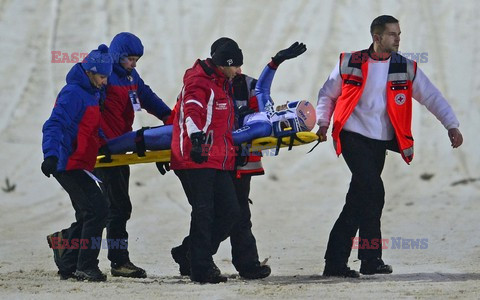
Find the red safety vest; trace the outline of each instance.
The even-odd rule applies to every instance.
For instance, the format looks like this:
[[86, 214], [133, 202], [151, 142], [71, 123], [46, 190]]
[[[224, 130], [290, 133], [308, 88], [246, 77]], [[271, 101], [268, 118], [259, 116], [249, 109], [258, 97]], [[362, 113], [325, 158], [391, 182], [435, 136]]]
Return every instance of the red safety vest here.
[[[392, 53], [390, 60], [387, 82], [386, 85], [387, 109], [388, 115], [393, 126], [399, 151], [403, 158], [408, 164], [412, 161], [414, 154], [414, 141], [411, 131], [412, 107], [412, 83], [415, 77], [417, 68], [417, 63], [396, 53]], [[344, 125], [350, 116], [362, 95], [366, 82], [368, 71], [368, 49], [352, 53], [342, 53], [340, 56], [340, 72], [342, 79], [342, 90], [341, 94], [337, 100], [334, 113], [333, 130], [332, 135], [335, 145], [337, 155], [340, 155], [342, 151], [339, 135]]]

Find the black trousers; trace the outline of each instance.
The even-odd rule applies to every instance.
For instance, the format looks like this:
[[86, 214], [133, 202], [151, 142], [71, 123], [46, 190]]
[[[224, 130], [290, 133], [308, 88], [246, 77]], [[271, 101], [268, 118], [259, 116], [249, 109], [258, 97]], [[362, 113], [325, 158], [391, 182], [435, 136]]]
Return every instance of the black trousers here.
[[341, 131], [340, 136], [343, 156], [352, 174], [350, 185], [346, 198], [346, 202], [330, 234], [325, 257], [327, 261], [335, 263], [346, 263], [351, 253], [353, 239], [359, 229], [360, 246], [365, 249], [358, 249], [358, 257], [361, 261], [382, 257], [381, 241], [381, 225], [380, 220], [384, 203], [385, 192], [381, 174], [384, 166], [386, 151], [391, 142], [370, 139], [359, 134], [346, 131]]
[[192, 275], [201, 276], [214, 265], [212, 256], [216, 253], [221, 242], [226, 239], [229, 235], [233, 226], [237, 222], [239, 215], [239, 208], [230, 172], [213, 169], [189, 169], [187, 170], [176, 170], [175, 173], [179, 178], [188, 200], [192, 207], [189, 237], [189, 250], [190, 254]]
[[257, 251], [256, 240], [252, 232], [251, 212], [249, 203], [250, 185], [252, 176], [248, 175], [244, 175], [240, 178], [234, 178], [233, 180], [240, 210], [240, 216], [238, 222], [235, 224], [230, 233], [230, 238], [232, 258], [232, 263], [239, 272], [252, 266], [259, 264], [258, 249]]
[[[244, 175], [240, 178], [236, 178], [232, 172], [231, 174], [234, 186], [240, 211], [240, 215], [237, 223], [232, 228], [230, 234], [230, 238], [232, 258], [232, 263], [239, 272], [259, 264], [258, 249], [257, 251], [256, 240], [252, 231], [251, 213], [249, 203], [250, 185], [252, 176], [248, 175]], [[190, 237], [188, 236], [184, 238], [181, 247], [182, 251], [188, 251], [190, 244]]]
[[[76, 220], [69, 228], [62, 230], [62, 238], [67, 239], [70, 246], [77, 244], [78, 246], [74, 246], [64, 250], [59, 267], [61, 271], [69, 272], [77, 270], [86, 270], [98, 266], [98, 258], [100, 247], [93, 245], [92, 240], [97, 240], [102, 238], [102, 233], [105, 226], [107, 214], [107, 203], [101, 191], [93, 179], [82, 170], [74, 170], [61, 172], [54, 175], [56, 179], [69, 195], [75, 212], [75, 216]], [[89, 242], [84, 244], [86, 248], [81, 247], [80, 240], [88, 240]]]
[[106, 227], [107, 229], [107, 239], [118, 241], [122, 247], [109, 247], [108, 252], [108, 258], [112, 263], [116, 263], [121, 265], [129, 261], [128, 242], [128, 233], [126, 228], [127, 222], [130, 218], [132, 210], [132, 206], [129, 194], [129, 182], [130, 170], [129, 166], [116, 166], [118, 167], [99, 168], [95, 169], [95, 174], [102, 182], [100, 186], [108, 202], [108, 214]]

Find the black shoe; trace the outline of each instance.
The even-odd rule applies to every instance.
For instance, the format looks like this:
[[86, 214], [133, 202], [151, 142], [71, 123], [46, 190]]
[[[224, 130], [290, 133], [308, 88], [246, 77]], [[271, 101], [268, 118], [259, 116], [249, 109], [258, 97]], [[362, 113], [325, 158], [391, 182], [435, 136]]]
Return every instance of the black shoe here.
[[204, 283], [211, 283], [215, 284], [227, 281], [227, 277], [221, 275], [220, 270], [217, 268], [213, 268], [213, 267], [208, 269], [205, 273], [197, 275], [193, 273], [190, 275], [190, 279], [195, 282]]
[[183, 246], [179, 246], [171, 249], [171, 254], [174, 260], [178, 265], [179, 263], [179, 270], [181, 275], [184, 276], [188, 276], [191, 274], [190, 265], [190, 261], [186, 251], [185, 251]]
[[95, 267], [90, 269], [84, 270], [77, 270], [74, 274], [74, 275], [77, 279], [78, 280], [85, 280], [95, 282], [106, 281], [107, 277], [107, 276], [100, 271], [98, 267]]
[[343, 264], [339, 264], [326, 262], [323, 274], [323, 276], [330, 277], [341, 277], [352, 278], [356, 278], [360, 277], [360, 274], [356, 271], [349, 268], [346, 263]]
[[111, 272], [112, 276], [130, 277], [133, 278], [146, 278], [147, 276], [146, 271], [143, 269], [134, 265], [134, 264], [129, 261], [126, 261], [128, 262], [122, 264], [112, 263], [111, 266]]
[[58, 275], [60, 276], [60, 280], [67, 280], [71, 278], [75, 278], [74, 271], [71, 272], [67, 271], [58, 271]]
[[244, 278], [247, 279], [260, 279], [268, 277], [271, 273], [271, 269], [270, 266], [266, 265], [255, 264], [255, 265], [242, 269], [239, 271], [239, 275]]
[[391, 265], [386, 265], [381, 258], [375, 258], [377, 259], [367, 260], [362, 260], [360, 269], [360, 273], [365, 275], [382, 274], [390, 274], [394, 271]]

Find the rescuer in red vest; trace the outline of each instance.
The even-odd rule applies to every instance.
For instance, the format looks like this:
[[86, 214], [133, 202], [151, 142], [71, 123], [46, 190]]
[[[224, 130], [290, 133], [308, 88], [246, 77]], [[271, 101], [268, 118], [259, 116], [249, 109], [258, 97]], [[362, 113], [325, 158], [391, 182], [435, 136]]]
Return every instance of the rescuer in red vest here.
[[416, 62], [408, 59], [397, 53], [400, 41], [400, 28], [398, 20], [391, 16], [383, 15], [374, 19], [370, 27], [373, 43], [368, 49], [350, 53], [341, 53], [339, 61], [319, 92], [317, 108], [317, 123], [319, 127], [317, 134], [322, 142], [327, 140], [326, 134], [333, 114], [332, 137], [337, 155], [342, 154], [352, 174], [350, 185], [346, 198], [346, 203], [331, 232], [326, 250], [324, 276], [359, 277], [359, 273], [347, 267], [353, 240], [358, 230], [360, 239], [371, 245], [358, 250], [358, 257], [361, 261], [360, 273], [366, 275], [392, 273], [392, 267], [384, 263], [382, 259], [380, 220], [384, 203], [385, 192], [381, 177], [387, 149], [399, 152], [406, 162], [410, 163], [414, 155], [414, 141], [411, 131], [412, 105], [412, 97], [434, 114], [446, 129], [453, 148], [459, 147], [464, 140], [458, 128], [459, 123], [452, 109], [442, 94], [418, 67]]

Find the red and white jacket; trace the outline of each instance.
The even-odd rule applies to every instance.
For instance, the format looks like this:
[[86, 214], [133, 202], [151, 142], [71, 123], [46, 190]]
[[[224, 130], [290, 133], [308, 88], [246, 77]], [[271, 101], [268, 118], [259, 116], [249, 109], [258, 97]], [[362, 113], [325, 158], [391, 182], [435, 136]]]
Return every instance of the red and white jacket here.
[[[231, 85], [227, 78], [208, 59], [203, 61], [197, 60], [193, 66], [185, 72], [183, 80], [184, 85], [176, 105], [173, 126], [171, 152], [171, 168], [175, 170], [184, 169], [191, 169], [210, 168], [230, 171], [234, 169], [236, 152], [233, 144], [232, 133], [235, 123], [235, 110], [231, 92]], [[207, 135], [208, 153], [208, 161], [200, 164], [193, 162], [190, 157], [191, 143], [190, 137], [192, 133], [202, 131]]]

